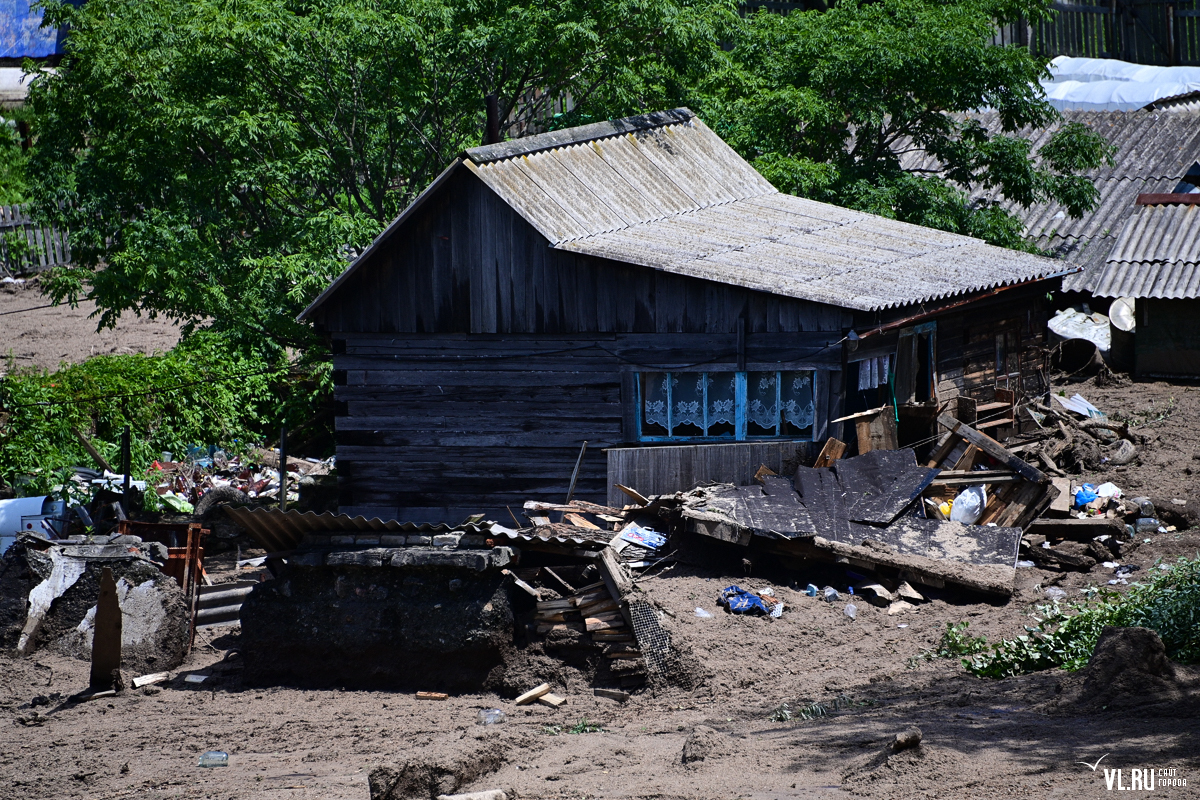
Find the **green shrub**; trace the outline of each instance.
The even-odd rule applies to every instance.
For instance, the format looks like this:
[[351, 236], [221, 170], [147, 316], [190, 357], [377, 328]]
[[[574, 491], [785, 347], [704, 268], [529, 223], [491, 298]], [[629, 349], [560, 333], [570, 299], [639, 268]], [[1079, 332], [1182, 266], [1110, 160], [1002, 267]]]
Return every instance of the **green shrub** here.
[[55, 371], [22, 371], [0, 378], [0, 479], [28, 494], [41, 493], [57, 482], [61, 468], [94, 463], [71, 429], [82, 431], [113, 467], [119, 470], [121, 433], [125, 425], [131, 426], [131, 458], [134, 474], [141, 474], [163, 450], [183, 455], [189, 446], [215, 444], [234, 451], [263, 441], [277, 431], [285, 406], [303, 405], [310, 397], [295, 391], [286, 360], [273, 360], [234, 349], [217, 334], [201, 330], [167, 353], [151, 355], [105, 355]]
[[1134, 584], [1125, 594], [1105, 590], [1091, 600], [1061, 604], [1057, 602], [1037, 607], [1034, 626], [1026, 626], [1026, 634], [991, 645], [990, 649], [963, 659], [963, 667], [976, 676], [998, 678], [1057, 667], [1074, 671], [1087, 664], [1104, 627], [1145, 627], [1155, 630], [1162, 639], [1169, 657], [1179, 662], [1190, 663], [1200, 661], [1200, 557], [1190, 560], [1182, 558], [1165, 570], [1156, 564], [1148, 582]]

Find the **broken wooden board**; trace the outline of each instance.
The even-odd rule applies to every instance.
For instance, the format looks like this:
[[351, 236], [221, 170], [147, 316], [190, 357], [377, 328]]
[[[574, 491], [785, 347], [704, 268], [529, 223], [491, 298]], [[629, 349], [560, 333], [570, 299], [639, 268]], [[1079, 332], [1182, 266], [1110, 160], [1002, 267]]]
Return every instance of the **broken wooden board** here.
[[541, 697], [551, 693], [551, 686], [547, 683], [543, 683], [517, 697], [515, 701], [515, 705], [526, 705], [534, 702]]
[[619, 484], [614, 484], [615, 487], [635, 501], [640, 506], [646, 506], [650, 505], [650, 500], [645, 497], [635, 490], [629, 487]]
[[825, 468], [833, 465], [833, 463], [842, 458], [847, 448], [847, 444], [831, 436], [826, 442], [819, 454], [814, 464], [814, 468]]
[[566, 703], [566, 698], [557, 695], [551, 692], [537, 698], [537, 702], [552, 708], [557, 708]]
[[169, 672], [161, 672], [135, 677], [132, 681], [133, 688], [141, 688], [146, 686], [164, 682], [169, 679]]
[[1082, 542], [1088, 542], [1101, 535], [1108, 535], [1118, 538], [1124, 538], [1126, 534], [1125, 524], [1119, 519], [1111, 519], [1104, 517], [1082, 519], [1072, 518], [1050, 519], [1046, 518], [1035, 520], [1030, 524], [1027, 532], [1044, 536], [1048, 539], [1069, 539]]
[[629, 693], [624, 691], [601, 688], [594, 688], [594, 696], [615, 700], [622, 703], [628, 701], [630, 697]]
[[961, 437], [969, 444], [974, 445], [980, 450], [1029, 480], [1038, 483], [1048, 483], [1048, 477], [1042, 472], [1011, 453], [995, 440], [963, 423], [948, 414], [941, 414], [937, 421], [951, 433]]
[[437, 692], [418, 691], [416, 694], [416, 698], [420, 700], [425, 700], [444, 701], [448, 699], [449, 695], [445, 693]]

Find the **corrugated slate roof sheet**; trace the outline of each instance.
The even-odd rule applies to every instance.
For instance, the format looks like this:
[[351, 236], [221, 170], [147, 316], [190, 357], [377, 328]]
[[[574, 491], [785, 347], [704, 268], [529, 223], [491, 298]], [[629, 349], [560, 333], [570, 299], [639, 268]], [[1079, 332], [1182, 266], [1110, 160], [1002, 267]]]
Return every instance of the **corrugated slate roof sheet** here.
[[506, 530], [492, 522], [466, 523], [459, 525], [402, 522], [342, 514], [287, 511], [273, 508], [226, 506], [226, 511], [238, 526], [245, 530], [269, 552], [281, 552], [294, 549], [307, 534], [399, 534], [432, 535], [443, 533], [458, 532], [492, 535], [494, 529]]
[[689, 111], [678, 108], [672, 112], [548, 134], [467, 151], [467, 166], [559, 249], [641, 265], [669, 272], [844, 307], [873, 310], [916, 303], [1060, 274], [1063, 265], [1036, 256], [990, 246], [978, 240], [782, 194]]
[[1110, 297], [1173, 298], [1200, 298], [1200, 205], [1160, 205], [1141, 207], [1134, 217], [1130, 219], [1116, 239], [1106, 263], [1090, 274], [1087, 289], [1096, 295]]
[[[1001, 204], [1018, 217], [1026, 226], [1026, 233], [1039, 247], [1053, 252], [1084, 271], [1064, 278], [1063, 287], [1068, 290], [1092, 291], [1120, 233], [1140, 209], [1135, 203], [1139, 194], [1171, 192], [1193, 164], [1200, 160], [1200, 114], [1179, 108], [1168, 111], [1111, 112], [1095, 111], [1064, 111], [1064, 121], [1082, 123], [1105, 136], [1116, 149], [1112, 164], [1089, 173], [1099, 192], [1098, 208], [1075, 220], [1057, 203], [1036, 204], [1026, 209], [1001, 199]], [[937, 169], [937, 161], [924, 152], [916, 151], [903, 155], [901, 162], [906, 169]], [[1046, 143], [1059, 126], [1042, 129], [1025, 129], [1018, 134], [1030, 140], [1035, 150]], [[1000, 131], [1000, 120], [995, 112], [974, 115], [992, 134]], [[974, 191], [972, 200], [997, 200], [996, 191]]]

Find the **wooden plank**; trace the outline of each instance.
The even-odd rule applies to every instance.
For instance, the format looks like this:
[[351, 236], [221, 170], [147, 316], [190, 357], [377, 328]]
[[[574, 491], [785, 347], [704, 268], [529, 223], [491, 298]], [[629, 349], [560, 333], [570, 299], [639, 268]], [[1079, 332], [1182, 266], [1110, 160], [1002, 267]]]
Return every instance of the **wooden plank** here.
[[814, 465], [815, 468], [823, 468], [831, 466], [834, 462], [842, 458], [847, 447], [846, 443], [842, 442], [835, 438], [829, 438], [820, 452]]
[[630, 693], [619, 690], [600, 688], [593, 689], [594, 696], [615, 700], [624, 703], [630, 698]]
[[552, 708], [557, 708], [566, 703], [566, 698], [557, 695], [552, 693], [548, 693], [537, 698], [537, 702]]
[[543, 683], [517, 697], [514, 702], [517, 706], [530, 704], [551, 692], [551, 686], [547, 683]]
[[420, 700], [425, 700], [444, 701], [448, 699], [449, 695], [445, 693], [436, 692], [418, 691], [416, 694], [416, 698]]
[[146, 686], [164, 682], [169, 679], [169, 672], [160, 672], [136, 677], [133, 679], [132, 684], [134, 688], [139, 688]]
[[588, 632], [619, 629], [622, 630], [628, 630], [625, 621], [619, 618], [615, 620], [604, 620], [593, 618], [584, 619], [584, 624]]
[[563, 522], [577, 526], [593, 530], [601, 530], [601, 528], [577, 513], [567, 513], [563, 515]]
[[634, 500], [638, 505], [645, 506], [649, 505], [650, 501], [635, 490], [629, 487], [619, 484], [615, 484], [616, 488]]
[[1029, 480], [1039, 483], [1045, 483], [1049, 480], [1045, 474], [1012, 454], [992, 438], [973, 429], [947, 414], [941, 414], [938, 419], [938, 423], [949, 429], [994, 458]]

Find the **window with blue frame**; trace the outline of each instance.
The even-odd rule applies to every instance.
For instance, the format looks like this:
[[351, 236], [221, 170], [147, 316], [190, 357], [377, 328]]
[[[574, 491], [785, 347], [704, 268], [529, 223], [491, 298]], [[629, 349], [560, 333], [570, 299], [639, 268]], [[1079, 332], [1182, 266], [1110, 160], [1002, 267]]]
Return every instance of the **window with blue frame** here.
[[639, 438], [643, 441], [664, 441], [702, 439], [739, 441], [766, 438], [812, 439], [814, 427], [814, 370], [793, 371], [709, 372], [653, 372], [639, 374]]

